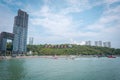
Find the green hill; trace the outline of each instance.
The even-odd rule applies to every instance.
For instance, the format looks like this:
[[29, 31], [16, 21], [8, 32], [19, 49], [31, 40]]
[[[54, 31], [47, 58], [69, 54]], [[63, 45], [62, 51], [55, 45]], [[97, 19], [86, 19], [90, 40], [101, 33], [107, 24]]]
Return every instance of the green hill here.
[[[27, 48], [28, 52], [31, 51], [34, 53], [32, 54], [41, 55], [56, 55], [54, 54], [59, 55], [120, 55], [120, 49], [111, 48], [103, 47], [89, 46], [84, 46], [76, 45], [72, 45], [72, 47], [67, 47], [63, 48], [65, 47], [60, 48], [56, 47], [47, 47], [46, 49], [45, 45], [28, 45]], [[68, 44], [62, 44], [65, 45], [70, 45]]]

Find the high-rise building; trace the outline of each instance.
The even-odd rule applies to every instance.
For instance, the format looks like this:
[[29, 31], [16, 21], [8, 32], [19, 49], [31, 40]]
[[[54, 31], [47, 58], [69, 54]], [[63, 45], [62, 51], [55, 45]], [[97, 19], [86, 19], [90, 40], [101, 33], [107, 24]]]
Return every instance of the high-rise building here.
[[103, 42], [103, 46], [105, 47], [109, 47], [110, 49], [111, 45], [111, 42]]
[[108, 42], [108, 47], [111, 48], [111, 42]]
[[18, 11], [18, 15], [16, 17], [15, 15], [14, 22], [13, 31], [14, 35], [13, 46], [13, 53], [22, 53], [26, 52], [27, 39], [28, 25], [28, 14], [25, 12], [19, 9]]
[[103, 47], [102, 46], [102, 41], [95, 41], [95, 46]]
[[33, 37], [30, 37], [29, 40], [29, 45], [33, 45]]
[[5, 32], [1, 32], [0, 35], [0, 55], [5, 56], [6, 56], [6, 52], [7, 48], [6, 50], [7, 46], [7, 41], [8, 39], [13, 41], [14, 37], [14, 34], [13, 33]]
[[85, 45], [91, 46], [91, 41], [87, 41], [86, 40]]

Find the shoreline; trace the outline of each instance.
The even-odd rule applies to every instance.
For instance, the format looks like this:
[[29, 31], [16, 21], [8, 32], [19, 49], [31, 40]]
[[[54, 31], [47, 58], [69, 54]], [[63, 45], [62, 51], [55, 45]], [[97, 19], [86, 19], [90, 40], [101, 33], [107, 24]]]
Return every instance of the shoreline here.
[[[55, 59], [64, 58], [69, 59], [82, 58], [95, 58], [108, 57], [106, 56], [100, 56], [100, 57], [96, 55], [78, 55], [80, 56], [76, 55], [63, 55], [55, 56], [57, 55], [54, 56], [50, 55], [40, 56], [36, 55], [34, 56], [18, 56], [14, 57], [10, 56], [0, 56], [0, 60], [9, 59], [17, 58], [15, 59], [24, 58], [42, 58]], [[120, 55], [112, 55], [115, 57], [120, 57]]]

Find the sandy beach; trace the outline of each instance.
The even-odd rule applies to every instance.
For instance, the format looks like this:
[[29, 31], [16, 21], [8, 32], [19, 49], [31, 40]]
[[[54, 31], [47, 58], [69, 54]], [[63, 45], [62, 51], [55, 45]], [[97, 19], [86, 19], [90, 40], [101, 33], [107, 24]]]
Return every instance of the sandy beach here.
[[55, 56], [45, 56], [47, 55], [43, 56], [39, 56], [35, 55], [36, 56], [18, 56], [14, 57], [10, 56], [0, 56], [0, 60], [5, 59], [20, 58], [43, 58], [56, 59], [61, 58], [72, 59], [76, 58], [80, 57], [78, 58], [87, 57], [85, 58], [90, 57], [88, 58], [93, 57], [93, 56], [88, 55], [90, 56], [81, 56], [71, 55], [67, 55]]
[[[57, 59], [62, 58], [69, 59], [82, 58], [91, 58], [95, 57], [96, 58], [100, 58], [98, 56], [94, 55], [78, 55], [80, 56], [74, 55], [66, 55], [52, 56], [45, 56], [47, 55], [43, 56], [39, 56], [35, 55], [36, 56], [18, 56], [14, 57], [10, 56], [0, 56], [0, 60], [7, 59], [17, 58], [15, 59], [20, 58], [44, 58], [53, 59]], [[119, 55], [113, 55], [116, 57], [120, 57]]]

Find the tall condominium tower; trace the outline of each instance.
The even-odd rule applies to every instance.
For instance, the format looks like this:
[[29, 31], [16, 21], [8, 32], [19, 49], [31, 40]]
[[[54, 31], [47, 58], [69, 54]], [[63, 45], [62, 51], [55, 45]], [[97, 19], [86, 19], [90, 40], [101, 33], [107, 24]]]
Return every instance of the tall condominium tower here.
[[16, 17], [15, 15], [14, 22], [13, 31], [14, 35], [13, 46], [13, 53], [20, 53], [18, 54], [23, 53], [27, 52], [26, 51], [27, 39], [28, 25], [28, 14], [25, 12], [19, 9], [18, 11], [18, 15]]
[[111, 48], [111, 42], [103, 42], [103, 46], [106, 47]]
[[30, 37], [29, 40], [29, 45], [33, 45], [33, 37]]
[[90, 46], [91, 46], [91, 41], [87, 41], [86, 40], [85, 45]]
[[102, 46], [102, 41], [95, 41], [95, 46], [103, 47]]

